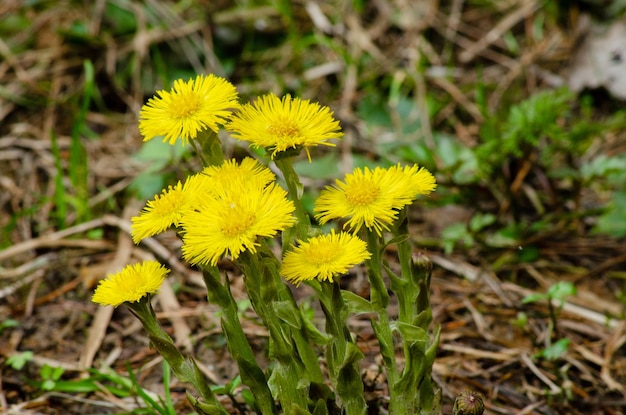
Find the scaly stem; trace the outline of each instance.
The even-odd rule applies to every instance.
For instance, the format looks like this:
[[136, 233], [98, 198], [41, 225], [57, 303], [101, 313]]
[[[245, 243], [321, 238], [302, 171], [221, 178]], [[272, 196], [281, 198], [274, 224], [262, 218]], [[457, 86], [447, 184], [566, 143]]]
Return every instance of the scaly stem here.
[[249, 387], [256, 400], [258, 406], [262, 414], [277, 414], [278, 412], [264, 373], [259, 366], [241, 325], [236, 302], [232, 296], [227, 279], [222, 285], [219, 270], [215, 267], [206, 267], [203, 271], [203, 276], [207, 289], [209, 301], [219, 306], [222, 310], [221, 325], [226, 338], [229, 351], [233, 359], [237, 362], [242, 382]]
[[193, 385], [205, 402], [205, 407], [209, 407], [214, 413], [228, 415], [226, 411], [217, 400], [208, 385], [202, 374], [192, 359], [186, 359], [178, 349], [169, 335], [163, 329], [158, 322], [155, 314], [150, 303], [150, 296], [144, 296], [140, 301], [132, 303], [125, 303], [133, 313], [141, 322], [149, 337], [152, 344], [166, 361], [167, 361], [176, 377], [183, 382], [187, 382]]
[[303, 191], [303, 186], [297, 174], [293, 168], [293, 158], [281, 158], [274, 161], [283, 174], [288, 188], [289, 195], [295, 206], [295, 213], [297, 220], [295, 227], [297, 238], [306, 241], [310, 226], [310, 218], [305, 210], [301, 200]]
[[408, 222], [405, 209], [401, 209], [397, 222], [397, 228], [393, 230], [394, 239], [398, 240], [397, 245], [398, 258], [401, 269], [400, 279], [393, 277], [391, 279], [391, 290], [397, 295], [398, 299], [399, 315], [398, 320], [404, 323], [412, 324], [415, 317], [418, 313], [416, 301], [420, 288], [413, 278], [413, 271], [411, 264], [412, 247], [408, 235]]
[[322, 309], [326, 317], [326, 332], [332, 339], [326, 350], [326, 358], [332, 385], [334, 386], [338, 396], [342, 402], [346, 415], [362, 415], [366, 413], [367, 407], [364, 397], [364, 390], [359, 368], [359, 361], [363, 358], [363, 354], [353, 342], [346, 321], [348, 317], [348, 311], [347, 306], [341, 294], [339, 283], [335, 282], [322, 282], [318, 284], [312, 284], [318, 293]]
[[299, 332], [280, 318], [279, 313], [283, 306], [290, 307], [288, 302], [280, 301], [279, 294], [285, 288], [281, 282], [277, 282], [278, 274], [278, 266], [269, 258], [262, 258], [259, 253], [255, 254], [245, 252], [239, 258], [244, 270], [244, 281], [252, 306], [269, 332], [270, 338], [269, 356], [276, 363], [269, 381], [270, 387], [286, 412], [296, 411], [300, 409], [306, 410], [308, 403], [308, 395], [311, 378], [307, 374], [307, 364], [303, 362], [295, 339]]
[[387, 308], [389, 301], [389, 295], [383, 280], [382, 271], [382, 254], [380, 244], [379, 237], [374, 231], [368, 231], [368, 249], [372, 256], [367, 262], [369, 273], [371, 303], [378, 318], [378, 322], [372, 321], [372, 326], [380, 344], [380, 348], [389, 386], [390, 400], [389, 412], [395, 414], [406, 414], [406, 407], [404, 398], [395, 392], [395, 387], [398, 380], [398, 370], [396, 362], [392, 331]]

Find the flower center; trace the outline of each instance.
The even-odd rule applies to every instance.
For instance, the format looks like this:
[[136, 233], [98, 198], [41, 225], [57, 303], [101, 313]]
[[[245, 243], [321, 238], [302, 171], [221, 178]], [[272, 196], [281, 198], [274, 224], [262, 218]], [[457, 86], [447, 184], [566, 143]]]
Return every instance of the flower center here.
[[192, 116], [197, 112], [200, 107], [201, 102], [200, 97], [195, 94], [184, 94], [171, 101], [170, 112], [173, 118], [178, 119], [183, 119]]
[[338, 255], [338, 247], [333, 244], [325, 243], [316, 243], [318, 244], [313, 244], [309, 247], [310, 257], [311, 262], [317, 266], [321, 266], [330, 263], [336, 259]]
[[225, 213], [222, 226], [221, 227], [221, 233], [227, 237], [236, 237], [245, 233], [253, 224], [256, 218], [255, 214], [252, 212], [245, 212], [235, 204], [231, 204], [229, 211]]
[[281, 139], [292, 138], [299, 136], [300, 132], [296, 124], [289, 120], [283, 120], [278, 122], [271, 124], [267, 127], [267, 131], [272, 135]]
[[353, 206], [367, 206], [376, 201], [380, 194], [380, 190], [378, 186], [374, 183], [370, 182], [362, 182], [355, 186], [350, 186], [345, 190], [347, 201]]
[[154, 200], [151, 204], [153, 209], [156, 214], [165, 217], [178, 213], [185, 204], [185, 198], [179, 185], [175, 187], [170, 186], [168, 192], [160, 195], [156, 195]]

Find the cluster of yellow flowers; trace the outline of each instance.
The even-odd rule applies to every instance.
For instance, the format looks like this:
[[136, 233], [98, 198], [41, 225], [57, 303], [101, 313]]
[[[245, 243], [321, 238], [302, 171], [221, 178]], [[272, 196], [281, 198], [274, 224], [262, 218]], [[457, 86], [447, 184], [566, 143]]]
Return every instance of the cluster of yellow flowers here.
[[[243, 251], [255, 252], [261, 239], [274, 237], [295, 224], [294, 203], [277, 183], [275, 175], [255, 159], [246, 158], [239, 162], [230, 159], [218, 166], [210, 166], [156, 195], [132, 221], [132, 236], [135, 243], [174, 227], [180, 232], [183, 240], [182, 253], [187, 262], [196, 265], [215, 265], [220, 258], [227, 257], [236, 260]], [[140, 111], [139, 129], [145, 141], [159, 136], [172, 145], [180, 138], [184, 144], [196, 139], [202, 131], [210, 130], [217, 133], [222, 126], [235, 139], [249, 142], [251, 146], [266, 149], [273, 159], [287, 151], [304, 150], [310, 159], [309, 148], [317, 145], [334, 146], [329, 140], [343, 137], [339, 124], [328, 107], [287, 95], [281, 99], [272, 93], [261, 97], [249, 104], [239, 104], [237, 90], [229, 81], [213, 75], [201, 76], [187, 82], [177, 80], [170, 91], [159, 91]], [[345, 220], [344, 230], [296, 242], [295, 247], [284, 255], [280, 275], [294, 284], [309, 280], [331, 281], [370, 257], [366, 243], [356, 235], [363, 227], [380, 235], [389, 228], [402, 208], [412, 203], [418, 195], [427, 195], [437, 187], [432, 173], [417, 166], [396, 165], [389, 168], [358, 168], [322, 191], [314, 206], [315, 217], [322, 225], [333, 219]], [[125, 302], [137, 301], [141, 294], [155, 293], [164, 277], [163, 271], [155, 272], [152, 265], [128, 267], [104, 280], [96, 290], [93, 301], [101, 304], [117, 306]], [[136, 279], [129, 288], [128, 279]]]

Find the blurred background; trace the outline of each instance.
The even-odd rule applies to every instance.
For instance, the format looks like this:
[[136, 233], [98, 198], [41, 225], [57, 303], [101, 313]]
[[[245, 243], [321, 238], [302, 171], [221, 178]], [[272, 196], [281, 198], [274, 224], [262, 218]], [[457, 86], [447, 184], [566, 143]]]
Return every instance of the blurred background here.
[[[219, 320], [206, 303], [197, 273], [180, 261], [179, 242], [170, 232], [138, 247], [129, 240], [129, 220], [158, 192], [202, 167], [189, 148], [152, 141], [143, 144], [137, 126], [139, 108], [158, 90], [169, 89], [173, 81], [210, 73], [226, 77], [237, 86], [243, 103], [265, 93], [290, 94], [331, 107], [346, 134], [335, 150], [315, 149], [311, 164], [304, 156], [296, 165], [306, 187], [305, 201], [311, 206], [320, 188], [356, 167], [416, 162], [437, 176], [439, 189], [410, 212], [415, 247], [434, 261], [433, 312], [443, 331], [435, 375], [447, 411], [456, 393], [470, 387], [487, 397], [487, 413], [593, 414], [624, 413], [625, 374], [626, 236], [626, 30], [624, 1], [456, 0], [231, 0], [141, 1], [119, 0], [71, 1], [3, 0], [0, 13], [0, 405], [10, 413], [148, 413], [146, 399], [139, 399], [127, 368], [132, 367], [149, 397], [170, 389], [177, 413], [190, 413], [179, 384], [163, 385], [161, 364], [127, 311], [102, 311], [90, 302], [93, 285], [107, 273], [137, 259], [158, 258], [174, 270], [169, 288], [160, 293], [161, 317], [179, 343], [203, 358], [205, 373], [236, 401], [242, 394], [219, 332]], [[262, 360], [266, 338], [244, 303], [241, 311]], [[384, 394], [376, 377], [367, 377], [377, 366], [374, 356], [366, 376], [373, 401], [384, 409]], [[238, 158], [254, 153], [223, 136], [226, 154]], [[362, 281], [353, 276], [345, 278], [346, 287], [363, 292]]]

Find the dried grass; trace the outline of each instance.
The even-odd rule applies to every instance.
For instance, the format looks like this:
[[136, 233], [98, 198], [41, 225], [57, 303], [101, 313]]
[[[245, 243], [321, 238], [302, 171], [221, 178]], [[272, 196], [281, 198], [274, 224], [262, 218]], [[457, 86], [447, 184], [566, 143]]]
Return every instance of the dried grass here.
[[[349, 164], [353, 150], [368, 148], [368, 130], [354, 110], [370, 87], [388, 89], [387, 80], [395, 79], [408, 87], [421, 113], [424, 139], [431, 140], [430, 130], [441, 129], [456, 133], [466, 144], [475, 143], [483, 117], [474, 98], [479, 66], [491, 112], [542, 87], [560, 85], [577, 34], [574, 23], [564, 28], [551, 23], [539, 38], [532, 27], [542, 3], [537, 0], [512, 0], [484, 6], [461, 0], [443, 1], [373, 0], [357, 13], [346, 1], [293, 1], [291, 24], [273, 8], [224, 9], [230, 2], [204, 3], [209, 18], [177, 14], [173, 2], [145, 2], [165, 25], [155, 28], [146, 23], [145, 8], [132, 4], [141, 25], [131, 37], [110, 38], [103, 17], [104, 2], [95, 2], [91, 9], [60, 1], [57, 7], [37, 11], [18, 1], [4, 1], [0, 7], [0, 20], [21, 14], [31, 20], [27, 30], [0, 39], [0, 223], [7, 248], [0, 252], [0, 315], [20, 320], [20, 328], [3, 331], [0, 354], [4, 359], [20, 350], [34, 350], [36, 366], [46, 363], [84, 374], [84, 369], [103, 362], [123, 371], [125, 360], [141, 369], [142, 383], [158, 391], [157, 356], [149, 349], [138, 325], [124, 312], [96, 308], [89, 300], [92, 285], [106, 273], [131, 260], [156, 256], [174, 269], [174, 280], [186, 287], [179, 296], [160, 297], [164, 312], [160, 315], [182, 345], [197, 352], [209, 377], [219, 383], [235, 375], [224, 348], [216, 343], [218, 325], [205, 302], [198, 276], [178, 260], [179, 241], [168, 233], [137, 248], [130, 244], [128, 220], [140, 207], [123, 192], [143, 168], [132, 157], [142, 143], [136, 128], [136, 111], [157, 86], [150, 47], [169, 44], [194, 72], [225, 72], [213, 50], [216, 36], [311, 33], [324, 41], [307, 48], [295, 41], [262, 52], [244, 51], [230, 75], [246, 96], [268, 91], [294, 90], [332, 106], [347, 129], [343, 160]], [[452, 397], [465, 388], [475, 389], [487, 396], [487, 414], [624, 414], [626, 370], [624, 307], [614, 294], [623, 290], [623, 274], [615, 273], [626, 260], [623, 244], [581, 233], [574, 240], [545, 235], [532, 242], [540, 246], [542, 262], [493, 270], [479, 252], [456, 258], [431, 253], [437, 266], [433, 283], [433, 308], [436, 321], [444, 328], [434, 373], [448, 411]], [[98, 89], [107, 108], [90, 111], [86, 122], [100, 137], [96, 140], [84, 139], [89, 169], [89, 206], [96, 219], [80, 224], [70, 213], [65, 230], [57, 230], [53, 217], [56, 170], [50, 137], [54, 130], [66, 170], [76, 107], [74, 99], [83, 85], [83, 59], [91, 59], [96, 70]], [[21, 380], [20, 373], [4, 368], [0, 380], [0, 404], [11, 413], [81, 413], [91, 407], [109, 413], [132, 407], [131, 403], [103, 394], [86, 397], [51, 394], [38, 395]], [[554, 362], [531, 358], [546, 342], [547, 310], [546, 304], [521, 305], [521, 299], [530, 292], [544, 292], [554, 281], [575, 280], [580, 294], [567, 303], [558, 322], [559, 333], [573, 342], [564, 358]], [[71, 42], [60, 33], [77, 20], [87, 22], [90, 35], [104, 34], [97, 45]], [[357, 320], [353, 326], [376, 368], [376, 353], [368, 341], [368, 327]], [[251, 317], [245, 328], [262, 352], [267, 337]], [[429, 95], [448, 103], [432, 121], [424, 116]], [[371, 376], [372, 401], [385, 402], [381, 377]], [[135, 65], [125, 85], [117, 85], [115, 73]], [[521, 49], [511, 52], [503, 35], [512, 33]], [[530, 318], [524, 328], [512, 323], [523, 310]], [[85, 237], [92, 229], [104, 229], [101, 240]], [[417, 229], [426, 237], [432, 226]], [[418, 70], [424, 61], [430, 62], [425, 72]], [[235, 278], [234, 293], [243, 296]]]

